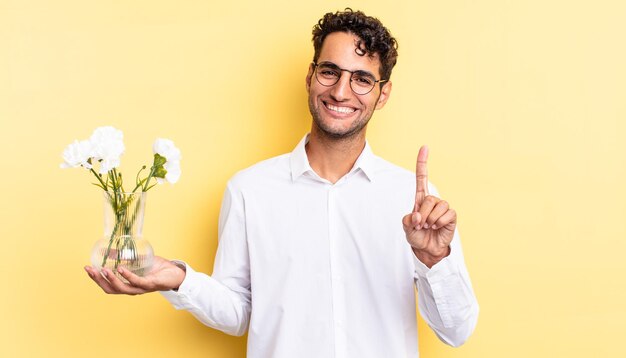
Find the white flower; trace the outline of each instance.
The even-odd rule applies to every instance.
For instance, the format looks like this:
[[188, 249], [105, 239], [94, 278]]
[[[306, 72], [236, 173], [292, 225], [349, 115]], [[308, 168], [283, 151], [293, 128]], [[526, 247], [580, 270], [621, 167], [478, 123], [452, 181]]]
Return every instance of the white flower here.
[[[170, 183], [173, 184], [177, 182], [179, 180], [181, 173], [180, 165], [180, 161], [169, 161], [169, 160], [164, 164], [164, 168], [165, 168], [167, 172], [165, 176], [165, 180]], [[156, 178], [158, 183], [159, 182], [163, 183], [163, 179], [157, 178]]]
[[164, 157], [169, 161], [180, 161], [181, 157], [180, 151], [174, 144], [172, 140], [160, 138], [157, 138], [153, 146], [153, 152], [160, 155]]
[[59, 166], [62, 168], [70, 168], [82, 166], [86, 169], [91, 169], [92, 165], [87, 161], [92, 157], [93, 149], [91, 142], [88, 140], [84, 140], [80, 141], [76, 140], [74, 142], [67, 146], [63, 153], [63, 158], [64, 162]]
[[95, 130], [90, 138], [90, 141], [93, 147], [93, 157], [100, 162], [99, 174], [105, 174], [112, 169], [118, 167], [120, 164], [120, 157], [123, 153], [125, 149], [123, 142], [123, 135], [122, 131], [110, 126], [103, 127], [100, 127]]
[[161, 184], [166, 181], [172, 184], [176, 183], [179, 179], [181, 174], [180, 163], [181, 157], [181, 153], [171, 140], [167, 139], [158, 138], [153, 145], [153, 152], [167, 159], [163, 166], [166, 171], [165, 180], [157, 177], [157, 182]]

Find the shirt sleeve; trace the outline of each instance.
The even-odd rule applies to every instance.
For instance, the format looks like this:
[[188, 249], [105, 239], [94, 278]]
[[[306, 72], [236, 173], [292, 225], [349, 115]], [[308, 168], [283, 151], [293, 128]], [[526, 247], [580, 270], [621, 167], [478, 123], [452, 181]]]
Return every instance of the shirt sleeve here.
[[465, 265], [458, 231], [455, 230], [454, 236], [450, 246], [451, 250], [450, 254], [430, 269], [426, 266], [414, 255], [415, 271], [415, 281], [418, 293], [418, 307], [421, 315], [442, 341], [454, 347], [462, 345], [472, 333], [477, 322], [479, 307], [470, 280], [468, 272]]
[[178, 291], [164, 291], [160, 293], [177, 309], [188, 311], [204, 324], [232, 335], [243, 335], [247, 330], [250, 317], [251, 305], [250, 268], [245, 226], [244, 202], [241, 193], [236, 191], [229, 182], [226, 189], [220, 213], [218, 232], [219, 243], [216, 255], [213, 274], [210, 276], [196, 271], [186, 264], [186, 276]]

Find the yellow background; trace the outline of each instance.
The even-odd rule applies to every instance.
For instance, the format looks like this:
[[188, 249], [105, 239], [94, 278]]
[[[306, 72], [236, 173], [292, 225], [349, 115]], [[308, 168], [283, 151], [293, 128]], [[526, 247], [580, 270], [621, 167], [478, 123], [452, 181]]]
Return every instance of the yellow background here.
[[626, 207], [626, 49], [624, 45], [626, 4], [622, 1], [485, 1], [373, 1], [351, 2], [311, 1], [299, 5], [292, 1], [22, 1], [0, 0], [0, 234], [1, 240], [0, 357], [104, 357], [118, 352], [127, 356], [244, 357], [245, 338], [231, 337], [203, 326], [189, 314], [176, 311], [158, 294], [135, 297], [105, 296], [81, 269], [102, 229], [101, 196], [88, 173], [78, 169], [60, 170], [61, 152], [72, 140], [87, 138], [98, 125], [113, 125], [124, 131], [127, 150], [120, 169], [129, 177], [150, 160], [152, 143], [156, 137], [172, 138], [184, 153], [180, 183], [150, 191], [144, 233], [161, 256], [186, 259], [196, 270], [211, 273], [216, 244], [217, 215], [225, 183], [236, 171], [265, 158], [290, 151], [310, 126], [304, 79], [311, 56], [310, 29], [323, 13], [352, 6], [382, 19], [399, 41], [399, 61], [392, 78], [394, 86], [389, 104], [373, 118], [367, 135], [376, 154], [412, 170], [419, 145], [430, 144], [430, 178], [458, 211], [467, 263], [481, 308], [478, 326], [469, 341], [460, 349], [446, 348], [420, 320], [420, 349], [423, 357], [626, 357], [625, 221]]

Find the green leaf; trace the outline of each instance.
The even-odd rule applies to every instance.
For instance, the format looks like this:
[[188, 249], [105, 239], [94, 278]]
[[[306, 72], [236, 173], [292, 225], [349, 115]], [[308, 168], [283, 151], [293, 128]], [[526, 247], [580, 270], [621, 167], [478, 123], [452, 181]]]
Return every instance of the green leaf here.
[[166, 173], [167, 175], [167, 171], [163, 166], [156, 168], [156, 170], [154, 172], [153, 177], [160, 178], [165, 178]]
[[164, 165], [167, 161], [167, 159], [157, 153], [155, 153], [154, 156], [154, 160], [153, 167], [160, 167]]

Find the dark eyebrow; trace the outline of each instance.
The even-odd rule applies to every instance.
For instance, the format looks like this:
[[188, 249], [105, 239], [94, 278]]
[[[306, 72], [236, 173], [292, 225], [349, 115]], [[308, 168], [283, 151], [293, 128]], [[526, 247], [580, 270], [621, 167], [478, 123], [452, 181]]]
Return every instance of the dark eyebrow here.
[[374, 80], [376, 80], [376, 77], [371, 73], [367, 71], [363, 70], [357, 70], [353, 72], [355, 74], [366, 77], [370, 77]]
[[340, 70], [339, 66], [338, 66], [335, 64], [334, 63], [325, 61], [318, 64], [318, 66], [324, 66], [339, 70]]
[[[368, 76], [374, 79], [376, 79], [376, 78], [371, 72], [364, 70], [354, 70], [356, 71], [345, 70], [354, 73], [361, 76]], [[319, 62], [318, 66], [325, 66], [338, 70], [344, 70], [346, 69], [342, 69], [337, 65], [331, 62], [325, 61], [320, 63]]]

